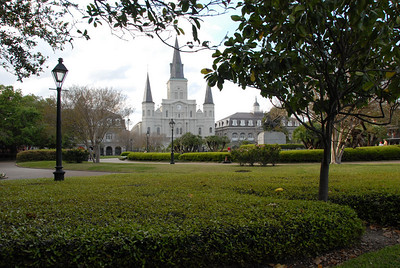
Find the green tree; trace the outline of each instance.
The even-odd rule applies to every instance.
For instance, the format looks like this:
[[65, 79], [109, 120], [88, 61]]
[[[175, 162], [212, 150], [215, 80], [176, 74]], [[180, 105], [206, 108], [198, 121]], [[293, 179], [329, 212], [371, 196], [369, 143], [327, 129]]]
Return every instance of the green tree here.
[[[239, 21], [240, 25], [234, 35], [225, 42], [226, 50], [214, 52], [213, 70], [203, 70], [211, 86], [217, 85], [221, 90], [225, 80], [230, 80], [245, 88], [249, 86], [259, 88], [263, 96], [279, 101], [281, 106], [287, 110], [289, 116], [294, 115], [301, 122], [310, 122], [303, 125], [318, 134], [322, 141], [324, 150], [320, 173], [319, 188], [319, 199], [326, 201], [328, 197], [329, 167], [331, 155], [332, 132], [335, 124], [343, 116], [352, 116], [371, 123], [378, 118], [388, 118], [397, 105], [400, 94], [400, 9], [398, 1], [355, 0], [301, 1], [288, 0], [272, 1], [250, 0], [239, 3], [237, 8], [241, 8], [241, 15], [232, 16], [233, 21]], [[379, 115], [372, 116], [360, 113], [358, 108], [367, 105], [373, 98], [379, 102]], [[321, 125], [319, 130], [313, 123], [312, 113], [318, 115]], [[385, 102], [392, 108], [387, 116], [382, 106]]]
[[73, 5], [69, 1], [57, 0], [38, 0], [34, 1], [24, 0], [17, 1], [13, 0], [3, 0], [0, 6], [0, 63], [3, 68], [17, 76], [19, 81], [27, 77], [40, 73], [43, 69], [43, 65], [47, 57], [37, 50], [38, 45], [40, 40], [48, 44], [53, 50], [62, 49], [66, 43], [72, 42], [71, 29], [70, 24], [63, 19]]
[[[321, 149], [322, 147], [322, 143], [321, 139], [316, 132], [311, 130], [303, 125], [302, 125], [298, 127], [293, 131], [293, 139], [297, 141], [302, 142], [306, 149]], [[314, 127], [317, 127], [317, 124], [314, 124]]]
[[[76, 28], [76, 25], [83, 25], [78, 23], [84, 20], [95, 27], [104, 24], [108, 25], [115, 35], [129, 34], [133, 37], [142, 34], [152, 37], [156, 36], [160, 38], [162, 32], [175, 29], [177, 34], [184, 34], [181, 24], [185, 21], [189, 23], [194, 41], [203, 46], [208, 46], [208, 41], [201, 42], [198, 35], [203, 16], [217, 15], [228, 7], [230, 0], [215, 0], [201, 1], [197, 0], [183, 1], [170, 1], [146, 0], [142, 1], [130, 0], [118, 0], [114, 1], [100, 0], [93, 0], [88, 4], [83, 5], [78, 0], [2, 0], [0, 7], [0, 65], [9, 72], [17, 76], [19, 81], [32, 75], [37, 75], [42, 71], [47, 58], [42, 51], [38, 51], [39, 44], [47, 43], [53, 50], [62, 50], [66, 44], [73, 44], [74, 38], [83, 38], [90, 39], [89, 31]], [[191, 42], [190, 46], [195, 45]]]
[[174, 150], [182, 153], [187, 152], [195, 152], [199, 150], [203, 143], [202, 140], [201, 136], [192, 134], [193, 133], [187, 132], [180, 137], [178, 138], [174, 141], [174, 145], [175, 149]]
[[207, 136], [204, 140], [209, 150], [215, 152], [219, 150], [222, 151], [229, 142], [230, 142], [228, 137], [226, 136]]
[[14, 90], [12, 86], [8, 86], [0, 85], [0, 146], [4, 148], [8, 148], [15, 157], [18, 150], [26, 146], [33, 146], [38, 143], [38, 139], [42, 134], [42, 125], [40, 124], [41, 116], [40, 112], [37, 108], [37, 104], [38, 98], [32, 95], [23, 96], [20, 90]]
[[126, 97], [125, 95], [118, 91], [106, 88], [92, 88], [75, 86], [66, 91], [63, 97], [63, 109], [66, 111], [63, 119], [66, 123], [71, 133], [75, 135], [76, 139], [88, 148], [92, 147], [97, 158], [92, 157], [94, 162], [100, 162], [100, 146], [108, 130], [115, 125], [115, 119], [120, 119], [122, 114]]

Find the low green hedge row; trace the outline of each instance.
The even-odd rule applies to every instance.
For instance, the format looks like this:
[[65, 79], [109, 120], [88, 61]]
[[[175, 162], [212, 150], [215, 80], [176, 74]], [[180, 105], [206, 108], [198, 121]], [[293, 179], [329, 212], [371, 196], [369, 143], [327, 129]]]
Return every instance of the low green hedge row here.
[[[15, 267], [52, 267], [209, 267], [265, 265], [270, 262], [315, 255], [338, 247], [346, 247], [358, 241], [363, 231], [363, 225], [352, 209], [334, 204], [309, 201], [294, 201], [239, 194], [219, 188], [208, 189], [193, 187], [189, 196], [185, 184], [189, 182], [185, 175], [173, 181], [162, 179], [149, 181], [147, 173], [141, 180], [114, 175], [105, 179], [72, 179], [61, 186], [57, 184], [49, 185], [45, 180], [26, 185], [30, 192], [28, 201], [24, 190], [9, 184], [2, 186], [3, 196], [0, 201], [0, 222], [2, 229], [0, 240], [0, 266]], [[61, 188], [65, 194], [60, 196]]]
[[389, 146], [382, 146], [366, 147], [350, 148], [346, 148], [341, 161], [370, 161], [393, 160], [400, 160], [400, 145], [391, 145]]
[[[301, 149], [305, 149], [305, 146], [302, 144], [274, 144], [272, 145], [277, 145], [283, 150], [292, 150]], [[251, 148], [257, 145], [253, 144], [247, 144], [245, 145], [241, 145], [240, 148]]]
[[[17, 162], [38, 161], [56, 161], [56, 150], [52, 149], [43, 149], [41, 150], [32, 150], [22, 151], [17, 154], [16, 160]], [[80, 163], [88, 160], [89, 152], [86, 150], [78, 148], [79, 149], [66, 149], [62, 150], [62, 157], [63, 161]]]
[[179, 160], [186, 161], [210, 162], [218, 162], [231, 161], [231, 154], [227, 152], [203, 152], [201, 153], [186, 153], [182, 154], [179, 156]]
[[[345, 148], [345, 150], [342, 159], [343, 162], [362, 161], [371, 161], [394, 160], [400, 160], [400, 145], [391, 145], [389, 146], [379, 146], [367, 147], [349, 148]], [[281, 151], [280, 156], [280, 162], [285, 163], [308, 162], [321, 162], [323, 154], [323, 149], [315, 149], [313, 150], [299, 150]]]
[[[129, 160], [136, 161], [167, 161], [171, 160], [171, 153], [154, 153], [131, 152], [127, 155], [127, 159]], [[180, 154], [178, 153], [174, 153], [174, 158], [177, 159], [178, 159]]]

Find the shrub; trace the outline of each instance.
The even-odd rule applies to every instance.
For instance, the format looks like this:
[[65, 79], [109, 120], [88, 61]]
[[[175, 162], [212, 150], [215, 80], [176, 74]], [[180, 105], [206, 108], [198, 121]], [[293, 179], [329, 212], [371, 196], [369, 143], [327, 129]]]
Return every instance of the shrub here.
[[281, 151], [280, 154], [280, 162], [285, 163], [307, 162], [321, 162], [323, 154], [323, 150], [321, 149], [314, 149], [312, 150], [299, 150]]
[[251, 145], [245, 145], [237, 149], [232, 151], [232, 157], [233, 161], [237, 162], [241, 165], [245, 165], [246, 163], [252, 166], [257, 162], [264, 166], [268, 163], [275, 165], [279, 158], [280, 146], [278, 145], [257, 145], [259, 146]]
[[355, 210], [360, 218], [370, 223], [371, 223], [389, 226], [400, 226], [400, 195], [391, 193], [379, 192], [365, 192], [361, 191], [357, 193], [335, 194], [330, 197], [331, 202], [343, 205], [347, 205]]
[[67, 161], [65, 162], [70, 162], [81, 163], [88, 160], [89, 153], [88, 151], [81, 148], [77, 148], [79, 149], [75, 149], [63, 150], [63, 160]]
[[[59, 184], [46, 184], [45, 179], [36, 184], [16, 185], [12, 182], [2, 188], [7, 192], [0, 200], [2, 231], [0, 239], [0, 266], [23, 267], [27, 266], [44, 267], [54, 266], [91, 267], [199, 267], [254, 266], [280, 260], [314, 255], [329, 250], [350, 245], [360, 238], [364, 226], [352, 209], [334, 204], [308, 201], [292, 201], [238, 194], [226, 189], [201, 186], [184, 176], [172, 180], [150, 178], [147, 174], [140, 179], [133, 177], [126, 179], [126, 175], [107, 177], [103, 179], [70, 179], [60, 189]], [[26, 206], [26, 192], [30, 192], [29, 206]], [[186, 187], [189, 182], [195, 183], [193, 187]], [[194, 195], [188, 196], [188, 190]]]
[[202, 152], [200, 153], [186, 153], [182, 154], [179, 156], [179, 160], [190, 161], [209, 162], [223, 162], [227, 158], [228, 161], [231, 161], [231, 154], [227, 152]]
[[127, 156], [132, 152], [128, 151], [124, 151], [126, 152], [122, 152], [120, 156]]
[[45, 150], [32, 150], [22, 151], [17, 154], [16, 161], [18, 162], [37, 161], [55, 161], [56, 159], [56, 150], [52, 149], [47, 149]]
[[[134, 152], [130, 152], [127, 157], [129, 159], [127, 160], [142, 161], [167, 161], [171, 160], [171, 153], [150, 153]], [[178, 159], [180, 154], [178, 153], [174, 153], [174, 158], [177, 159]]]
[[388, 146], [379, 146], [369, 147], [347, 148], [345, 150], [341, 161], [371, 161], [392, 160], [396, 160], [400, 159], [400, 145], [392, 145]]

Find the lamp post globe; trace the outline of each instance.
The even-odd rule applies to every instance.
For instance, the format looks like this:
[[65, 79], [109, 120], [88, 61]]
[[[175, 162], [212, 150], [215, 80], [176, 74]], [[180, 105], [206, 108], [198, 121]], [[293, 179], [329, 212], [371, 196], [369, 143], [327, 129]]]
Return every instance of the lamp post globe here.
[[171, 159], [170, 164], [175, 164], [174, 159], [174, 150], [173, 139], [174, 127], [175, 123], [171, 117], [169, 124], [172, 132], [171, 141], [172, 139], [171, 146]]
[[65, 171], [63, 171], [62, 162], [62, 145], [61, 122], [61, 92], [64, 81], [68, 72], [67, 68], [64, 66], [62, 58], [59, 58], [56, 67], [52, 70], [52, 74], [56, 85], [57, 95], [57, 108], [56, 131], [56, 163], [55, 172], [53, 172], [55, 181], [60, 181], [64, 180]]

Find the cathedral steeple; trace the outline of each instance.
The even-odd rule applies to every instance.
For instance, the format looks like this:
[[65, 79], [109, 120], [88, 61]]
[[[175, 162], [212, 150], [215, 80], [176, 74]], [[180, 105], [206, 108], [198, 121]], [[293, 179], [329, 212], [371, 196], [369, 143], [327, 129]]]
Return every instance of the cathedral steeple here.
[[151, 88], [150, 86], [149, 75], [147, 72], [147, 77], [144, 93], [143, 103], [154, 103], [152, 97]]
[[206, 90], [204, 105], [205, 104], [214, 104], [213, 99], [212, 90], [211, 92], [211, 88], [208, 84]]
[[172, 63], [170, 65], [170, 78], [184, 78], [183, 69], [183, 63], [182, 65], [180, 54], [178, 42], [177, 37], [175, 41], [175, 45]]

